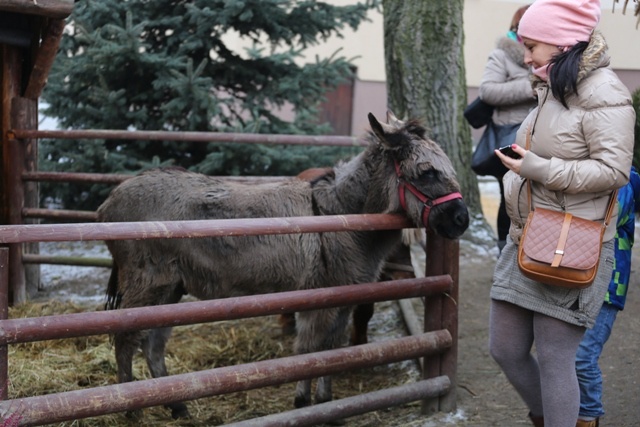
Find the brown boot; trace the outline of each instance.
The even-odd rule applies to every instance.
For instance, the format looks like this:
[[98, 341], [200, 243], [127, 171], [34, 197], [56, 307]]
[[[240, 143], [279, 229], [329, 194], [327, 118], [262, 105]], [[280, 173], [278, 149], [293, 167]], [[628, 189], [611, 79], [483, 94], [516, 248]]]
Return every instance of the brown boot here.
[[532, 422], [534, 427], [544, 427], [544, 418], [541, 416], [534, 416], [530, 413], [529, 412], [529, 417]]
[[599, 427], [599, 420], [597, 417], [596, 419], [589, 421], [587, 421], [579, 419], [577, 420], [576, 427]]

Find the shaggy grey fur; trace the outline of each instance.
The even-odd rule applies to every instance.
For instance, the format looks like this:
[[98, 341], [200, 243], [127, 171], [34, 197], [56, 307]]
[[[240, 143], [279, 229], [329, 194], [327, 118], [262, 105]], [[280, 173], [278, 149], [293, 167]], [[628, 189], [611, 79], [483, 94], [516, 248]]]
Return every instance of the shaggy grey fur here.
[[[388, 124], [379, 123], [372, 114], [368, 115], [373, 130], [366, 136], [371, 143], [361, 154], [311, 182], [298, 179], [251, 185], [218, 179], [175, 168], [150, 170], [126, 181], [116, 188], [98, 210], [99, 220], [105, 222], [150, 221], [275, 217], [401, 212], [394, 162], [398, 162], [405, 178], [431, 199], [459, 191], [453, 167], [440, 147], [425, 137], [425, 129], [415, 121], [401, 122], [389, 113]], [[208, 299], [370, 282], [377, 280], [385, 259], [400, 243], [401, 230], [383, 231], [323, 233], [214, 238], [107, 241], [114, 263], [108, 293], [110, 309], [177, 303], [186, 292], [200, 299]], [[350, 312], [349, 307], [298, 313], [296, 351], [304, 353], [334, 348], [341, 345]], [[164, 359], [164, 349], [171, 329], [118, 333], [114, 337], [119, 382], [132, 381], [132, 355], [141, 345], [153, 377], [167, 375]], [[436, 232], [449, 238], [458, 238], [468, 227], [468, 211], [460, 198], [432, 207], [428, 225]], [[407, 191], [407, 216], [419, 227], [421, 223], [422, 204]], [[295, 403], [297, 407], [311, 404], [311, 380], [298, 383]], [[315, 401], [322, 402], [332, 399], [330, 377], [319, 379]], [[185, 404], [170, 404], [174, 417], [189, 416]]]

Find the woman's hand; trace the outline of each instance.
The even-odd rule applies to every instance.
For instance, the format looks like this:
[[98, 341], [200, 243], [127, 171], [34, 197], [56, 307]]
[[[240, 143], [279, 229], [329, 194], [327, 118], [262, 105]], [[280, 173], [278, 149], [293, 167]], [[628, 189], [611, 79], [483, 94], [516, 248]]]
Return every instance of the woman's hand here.
[[512, 144], [511, 147], [514, 152], [520, 156], [520, 158], [516, 159], [505, 155], [500, 152], [500, 150], [494, 150], [495, 154], [508, 169], [518, 174], [520, 173], [520, 171], [524, 156], [525, 156], [528, 151], [516, 144]]

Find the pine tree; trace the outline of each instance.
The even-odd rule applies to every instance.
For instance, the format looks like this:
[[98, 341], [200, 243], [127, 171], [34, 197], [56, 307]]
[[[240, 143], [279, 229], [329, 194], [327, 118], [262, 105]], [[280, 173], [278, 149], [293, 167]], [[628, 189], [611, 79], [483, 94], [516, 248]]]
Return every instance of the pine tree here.
[[[335, 6], [315, 0], [78, 0], [75, 6], [43, 96], [48, 105], [45, 114], [58, 118], [62, 128], [85, 129], [123, 129], [307, 134], [320, 134], [329, 130], [326, 124], [318, 123], [317, 110], [324, 94], [351, 75], [350, 61], [338, 54], [302, 65], [300, 60], [306, 48], [350, 28], [357, 29], [369, 10], [379, 6], [379, 0], [370, 0], [345, 6]], [[173, 164], [210, 174], [289, 175], [308, 167], [319, 166], [317, 155], [329, 163], [345, 149], [211, 144], [163, 141], [124, 143], [120, 141], [83, 142], [53, 141], [41, 147], [41, 169], [133, 173], [157, 164]], [[91, 188], [82, 191], [65, 189], [57, 184], [58, 195], [69, 208], [94, 208], [102, 198]], [[234, 50], [226, 41], [231, 33], [239, 34], [251, 46], [241, 51]], [[289, 122], [278, 117], [275, 112], [286, 105], [293, 109], [296, 118]], [[43, 186], [43, 196], [52, 196], [47, 186]]]

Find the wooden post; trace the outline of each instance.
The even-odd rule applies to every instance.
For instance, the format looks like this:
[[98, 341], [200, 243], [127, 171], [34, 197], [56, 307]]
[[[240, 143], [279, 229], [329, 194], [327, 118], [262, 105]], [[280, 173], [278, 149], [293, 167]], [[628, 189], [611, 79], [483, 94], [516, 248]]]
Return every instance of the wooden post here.
[[457, 369], [458, 347], [458, 319], [459, 241], [446, 239], [429, 232], [427, 238], [427, 255], [426, 276], [449, 274], [453, 281], [450, 292], [440, 295], [431, 296], [425, 299], [424, 331], [429, 331], [443, 329], [447, 329], [453, 338], [452, 347], [443, 353], [424, 358], [423, 379], [432, 378], [444, 375], [449, 377], [451, 385], [448, 393], [442, 396], [424, 400], [422, 406], [422, 412], [429, 415], [439, 412], [453, 412], [456, 408]]
[[[24, 57], [19, 48], [7, 45], [0, 45], [2, 56], [2, 68], [0, 76], [2, 80], [2, 136], [2, 204], [1, 208], [2, 216], [1, 221], [6, 224], [19, 224], [21, 220], [21, 212], [23, 201], [22, 181], [20, 177], [24, 163], [24, 159], [15, 159], [15, 144], [20, 144], [15, 141], [11, 143], [6, 132], [13, 126], [11, 115], [13, 106], [11, 101], [20, 95], [23, 79], [23, 63]], [[9, 244], [9, 281], [11, 285], [9, 291], [9, 303], [24, 301], [26, 297], [25, 278], [21, 260], [22, 244]], [[16, 195], [21, 200], [15, 200]]]
[[[30, 138], [10, 141], [11, 155], [15, 155], [16, 186], [9, 193], [22, 191], [22, 195], [14, 194], [12, 200], [19, 204], [10, 206], [10, 211], [16, 215], [12, 219], [20, 222], [9, 222], [13, 224], [36, 224], [41, 221], [34, 219], [23, 219], [23, 208], [39, 208], [39, 184], [33, 180], [25, 182], [22, 178], [23, 172], [32, 172], [37, 170], [37, 139]], [[40, 283], [40, 264], [33, 264], [25, 266], [22, 258], [23, 254], [39, 254], [39, 242], [31, 242], [22, 244], [22, 250], [19, 255], [20, 261], [20, 268], [24, 273], [16, 273], [17, 277], [24, 275], [24, 290], [19, 290], [15, 285], [16, 297], [15, 303], [23, 302], [38, 291]], [[12, 100], [12, 128], [19, 129], [37, 129], [38, 123], [38, 100], [17, 97]], [[16, 264], [13, 268], [19, 268]]]
[[47, 81], [48, 75], [56, 56], [66, 22], [62, 19], [50, 19], [44, 29], [42, 36], [42, 42], [36, 51], [33, 67], [24, 93], [24, 97], [32, 99], [38, 99]]
[[[0, 248], [0, 321], [8, 319], [8, 307], [9, 303], [8, 292], [9, 288], [8, 281], [9, 281], [8, 268], [9, 250], [6, 248]], [[6, 400], [8, 396], [8, 345], [0, 345], [0, 400]]]

